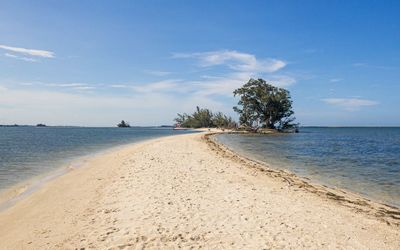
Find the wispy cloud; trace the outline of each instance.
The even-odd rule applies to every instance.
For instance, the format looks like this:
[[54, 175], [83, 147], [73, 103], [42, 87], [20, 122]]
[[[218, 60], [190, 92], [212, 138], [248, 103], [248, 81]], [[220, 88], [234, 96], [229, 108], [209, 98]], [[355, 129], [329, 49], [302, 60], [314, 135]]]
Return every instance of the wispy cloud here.
[[199, 96], [219, 95], [232, 96], [233, 94], [233, 90], [239, 87], [251, 78], [248, 73], [238, 72], [224, 76], [216, 77], [211, 77], [209, 76], [197, 81], [189, 82], [193, 87], [195, 94]]
[[155, 76], [166, 76], [171, 74], [173, 72], [165, 71], [149, 70], [144, 71], [148, 74]]
[[223, 73], [212, 76], [203, 77], [197, 80], [188, 81], [188, 85], [193, 86], [193, 92], [200, 96], [217, 95], [221, 95], [232, 96], [233, 90], [241, 86], [251, 78], [263, 78], [277, 86], [283, 87], [287, 87], [295, 83], [297, 79], [285, 74], [274, 74], [278, 71], [286, 67], [287, 63], [282, 60], [271, 58], [263, 58], [261, 59], [252, 54], [240, 52], [233, 50], [221, 50], [217, 51], [188, 53], [174, 53], [172, 57], [176, 59], [193, 59], [198, 66], [210, 68], [218, 66], [220, 67], [224, 67], [229, 70], [222, 71]]
[[25, 61], [28, 62], [37, 62], [37, 60], [33, 58], [25, 57], [18, 56], [13, 54], [7, 53], [5, 53], [4, 56], [11, 58], [12, 58]]
[[12, 58], [18, 58], [18, 56], [14, 55], [15, 54], [5, 53], [4, 56]]
[[377, 101], [365, 99], [355, 98], [327, 98], [321, 100], [325, 102], [326, 103], [332, 105], [341, 107], [349, 111], [356, 111], [360, 109], [362, 107], [370, 106], [374, 106], [379, 104]]
[[37, 57], [48, 58], [53, 58], [55, 57], [54, 52], [44, 50], [30, 49], [9, 46], [3, 45], [0, 44], [0, 49], [2, 49], [16, 53]]
[[126, 84], [116, 84], [106, 85], [106, 87], [108, 87], [118, 89], [123, 89], [130, 90], [134, 93], [148, 93], [169, 92], [179, 92], [178, 88], [180, 84], [177, 84], [183, 81], [179, 79], [166, 79], [168, 80], [139, 84], [128, 83]]
[[[245, 83], [251, 78], [256, 78], [257, 76], [253, 74], [249, 74], [248, 72], [238, 72], [219, 77], [211, 77], [209, 76], [205, 77], [201, 80], [188, 82], [193, 85], [194, 93], [201, 96], [218, 95], [232, 96], [234, 90], [240, 87]], [[286, 87], [291, 85], [297, 81], [289, 76], [280, 75], [274, 76], [276, 75], [266, 78], [266, 81], [272, 83], [276, 86], [281, 87]]]
[[129, 88], [130, 86], [129, 85], [121, 84], [113, 84], [109, 86], [112, 88]]
[[87, 83], [47, 83], [35, 81], [31, 82], [25, 82], [19, 83], [19, 85], [26, 86], [37, 86], [42, 88], [44, 87], [48, 87], [61, 90], [63, 89], [68, 90], [76, 90], [81, 91], [94, 90], [98, 88], [98, 86], [102, 86], [100, 85], [95, 85]]
[[179, 79], [168, 79], [166, 80], [141, 84], [135, 83], [137, 84], [130, 83], [114, 84], [96, 83], [98, 84], [82, 83], [56, 83], [32, 82], [25, 82], [19, 83], [19, 85], [26, 86], [37, 86], [41, 88], [48, 87], [62, 91], [63, 90], [78, 90], [82, 91], [87, 90], [104, 90], [112, 88], [117, 89], [123, 89], [132, 93], [149, 93], [172, 92], [182, 92], [182, 88], [178, 88], [179, 84], [183, 81]]
[[[192, 57], [199, 67], [207, 67], [222, 66], [227, 67], [222, 71], [218, 71], [210, 76], [195, 76], [190, 79], [167, 79], [160, 81], [144, 83], [133, 83], [129, 82], [92, 84], [83, 82], [51, 83], [46, 83], [35, 81], [20, 83], [25, 86], [22, 90], [14, 84], [9, 84], [16, 89], [0, 91], [0, 104], [4, 103], [12, 108], [0, 111], [0, 115], [9, 114], [19, 112], [18, 117], [22, 117], [27, 120], [14, 121], [21, 123], [39, 120], [56, 122], [60, 124], [71, 123], [71, 119], [77, 118], [76, 123], [85, 124], [106, 124], [111, 120], [129, 119], [129, 117], [157, 117], [160, 121], [167, 121], [178, 112], [190, 112], [196, 105], [222, 111], [228, 114], [233, 114], [232, 107], [221, 102], [220, 96], [232, 97], [233, 90], [241, 86], [251, 78], [264, 77], [260, 74], [265, 74], [265, 79], [274, 81], [276, 85], [287, 86], [294, 83], [295, 79], [282, 73], [274, 74], [286, 65], [283, 61], [265, 60], [260, 60], [249, 54], [236, 52], [225, 54], [223, 59], [211, 59], [212, 55], [208, 54], [204, 59], [208, 63], [204, 63], [203, 58]], [[57, 118], [43, 116], [45, 109], [51, 111], [56, 110], [64, 115]], [[98, 114], [98, 110], [109, 110], [107, 117]], [[149, 124], [156, 121], [151, 121], [141, 120], [141, 122]], [[121, 91], [127, 94], [120, 96]], [[162, 115], [159, 114], [162, 108]]]
[[73, 89], [78, 90], [93, 90], [97, 88], [93, 86], [76, 86], [78, 87], [73, 87]]
[[331, 82], [339, 82], [344, 80], [340, 78], [339, 78], [333, 78], [328, 80]]
[[379, 65], [372, 64], [360, 62], [356, 63], [353, 63], [352, 66], [354, 67], [361, 68], [365, 68], [382, 69], [387, 70], [398, 69], [398, 67], [389, 66]]
[[171, 80], [166, 80], [152, 83], [139, 85], [134, 86], [130, 87], [135, 91], [138, 92], [147, 93], [156, 92], [171, 91], [175, 91], [178, 86], [178, 82], [182, 80], [176, 79], [169, 79]]
[[52, 87], [83, 87], [89, 85], [85, 83], [45, 83], [44, 85]]
[[199, 60], [200, 66], [205, 67], [215, 66], [220, 65], [226, 65], [230, 68], [234, 70], [250, 72], [265, 72], [270, 73], [275, 72], [285, 67], [288, 64], [284, 61], [280, 60], [271, 58], [263, 59], [257, 59], [255, 55], [236, 51], [232, 50], [223, 50], [219, 51], [215, 51], [196, 53], [174, 53], [172, 58], [194, 58]]
[[273, 75], [268, 78], [267, 77], [267, 82], [268, 81], [274, 84], [275, 86], [284, 88], [293, 85], [295, 82], [296, 84], [296, 79], [293, 77], [286, 75]]

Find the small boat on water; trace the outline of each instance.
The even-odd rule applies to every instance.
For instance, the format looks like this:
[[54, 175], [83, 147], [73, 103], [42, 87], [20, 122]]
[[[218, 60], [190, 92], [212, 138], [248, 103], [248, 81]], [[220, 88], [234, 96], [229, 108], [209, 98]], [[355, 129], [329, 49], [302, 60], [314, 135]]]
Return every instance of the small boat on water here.
[[190, 128], [183, 127], [182, 128], [180, 124], [178, 124], [172, 129], [175, 130], [189, 130]]
[[174, 127], [173, 130], [189, 130], [190, 128], [176, 127]]

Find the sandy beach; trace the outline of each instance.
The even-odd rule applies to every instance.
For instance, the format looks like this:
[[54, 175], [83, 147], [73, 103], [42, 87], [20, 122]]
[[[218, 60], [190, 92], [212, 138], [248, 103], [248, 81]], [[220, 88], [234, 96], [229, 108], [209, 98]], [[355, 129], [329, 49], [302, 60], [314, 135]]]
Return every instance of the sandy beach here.
[[83, 166], [49, 182], [31, 195], [4, 211], [0, 212], [0, 249], [178, 249], [202, 248], [211, 249], [400, 249], [400, 209], [373, 202], [348, 192], [311, 184], [306, 180], [284, 171], [273, 170], [262, 164], [237, 155], [217, 143], [204, 133], [172, 136], [131, 145], [90, 158]]

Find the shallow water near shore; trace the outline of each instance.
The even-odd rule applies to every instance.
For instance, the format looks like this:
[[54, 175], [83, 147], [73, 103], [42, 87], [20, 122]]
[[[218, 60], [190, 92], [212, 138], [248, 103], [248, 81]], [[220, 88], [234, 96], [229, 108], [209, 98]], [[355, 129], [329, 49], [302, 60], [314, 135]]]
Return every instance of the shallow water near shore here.
[[179, 134], [192, 133], [195, 131], [175, 131], [170, 128], [145, 127], [137, 128], [93, 128], [71, 127], [0, 127], [0, 191], [4, 190], [17, 184], [25, 180], [51, 172], [62, 166], [67, 165], [78, 158], [92, 154], [114, 147], [160, 137]]
[[400, 128], [363, 127], [341, 128], [306, 127], [301, 129], [299, 134], [279, 134], [265, 135], [243, 134], [221, 134], [216, 136], [217, 140], [237, 152], [248, 157], [265, 162], [273, 168], [286, 169], [300, 176], [307, 177], [313, 181], [333, 187], [346, 189], [363, 195], [377, 201], [400, 207]]

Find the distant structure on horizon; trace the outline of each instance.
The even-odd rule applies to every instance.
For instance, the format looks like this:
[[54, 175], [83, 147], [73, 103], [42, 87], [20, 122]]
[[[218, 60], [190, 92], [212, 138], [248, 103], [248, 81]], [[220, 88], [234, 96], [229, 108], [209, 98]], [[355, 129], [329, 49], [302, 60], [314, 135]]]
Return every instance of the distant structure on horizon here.
[[123, 120], [118, 124], [116, 125], [121, 128], [126, 128], [130, 127], [129, 123], [128, 123]]
[[[0, 127], [18, 127], [21, 125], [15, 124], [11, 125], [0, 125]], [[24, 126], [26, 126], [25, 124]]]

